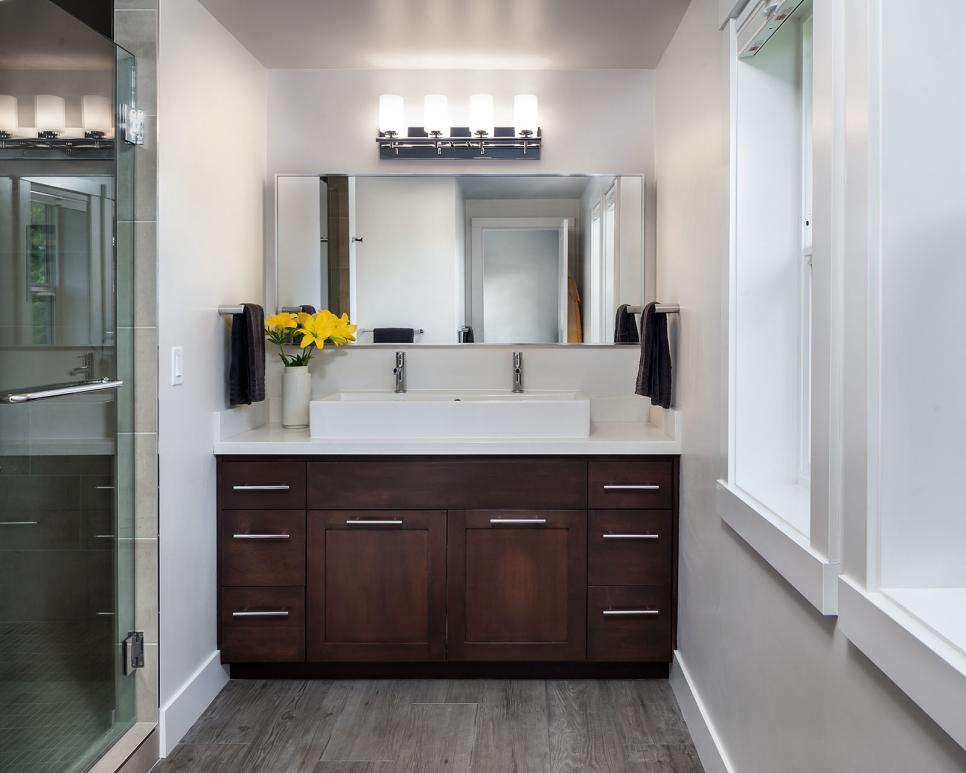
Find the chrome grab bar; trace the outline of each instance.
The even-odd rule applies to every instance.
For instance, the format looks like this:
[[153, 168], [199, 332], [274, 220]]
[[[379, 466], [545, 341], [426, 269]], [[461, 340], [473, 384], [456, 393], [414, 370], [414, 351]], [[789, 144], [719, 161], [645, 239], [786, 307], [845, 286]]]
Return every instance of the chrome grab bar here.
[[123, 381], [106, 378], [94, 381], [58, 383], [30, 388], [28, 391], [18, 392], [10, 392], [0, 395], [0, 403], [7, 404], [18, 404], [33, 401], [118, 388], [123, 385]]
[[604, 490], [659, 490], [661, 486], [654, 484], [604, 484]]
[[289, 611], [285, 610], [260, 610], [256, 611], [234, 611], [231, 615], [235, 618], [287, 618], [289, 615]]
[[29, 526], [38, 525], [38, 521], [0, 521], [0, 526]]
[[290, 489], [290, 486], [286, 484], [274, 485], [261, 485], [239, 484], [232, 487], [234, 491], [286, 491]]
[[402, 519], [350, 519], [345, 521], [346, 525], [351, 526], [365, 526], [388, 525], [393, 525], [400, 526], [404, 523]]
[[611, 609], [609, 610], [603, 610], [602, 614], [606, 617], [609, 616], [657, 616], [660, 612], [657, 610], [635, 609], [627, 609], [615, 610]]
[[286, 533], [236, 533], [231, 536], [236, 540], [290, 540], [290, 534]]
[[659, 540], [659, 534], [648, 533], [603, 533], [601, 537], [605, 540]]
[[490, 524], [497, 525], [539, 525], [546, 524], [547, 520], [544, 518], [491, 518], [489, 520]]

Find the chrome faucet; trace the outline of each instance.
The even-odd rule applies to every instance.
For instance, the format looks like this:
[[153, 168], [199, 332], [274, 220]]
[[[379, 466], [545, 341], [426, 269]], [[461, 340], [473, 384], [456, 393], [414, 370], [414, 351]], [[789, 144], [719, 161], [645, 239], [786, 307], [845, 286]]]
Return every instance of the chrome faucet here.
[[512, 393], [524, 393], [523, 382], [523, 363], [522, 352], [513, 352], [513, 382]]
[[395, 393], [406, 393], [406, 353], [398, 350], [395, 354], [395, 366], [393, 372], [395, 376]]

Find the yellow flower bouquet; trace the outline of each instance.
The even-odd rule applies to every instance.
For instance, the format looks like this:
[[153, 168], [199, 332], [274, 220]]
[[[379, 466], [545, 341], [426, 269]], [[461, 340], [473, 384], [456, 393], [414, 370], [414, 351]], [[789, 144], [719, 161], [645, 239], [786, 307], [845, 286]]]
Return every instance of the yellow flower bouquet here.
[[[265, 333], [267, 340], [278, 347], [280, 359], [285, 367], [299, 367], [308, 365], [314, 349], [323, 349], [326, 344], [341, 346], [354, 343], [357, 325], [351, 324], [347, 313], [339, 316], [327, 310], [321, 310], [313, 314], [305, 313], [280, 312], [265, 320]], [[296, 345], [301, 349], [298, 353], [287, 354], [284, 347]]]

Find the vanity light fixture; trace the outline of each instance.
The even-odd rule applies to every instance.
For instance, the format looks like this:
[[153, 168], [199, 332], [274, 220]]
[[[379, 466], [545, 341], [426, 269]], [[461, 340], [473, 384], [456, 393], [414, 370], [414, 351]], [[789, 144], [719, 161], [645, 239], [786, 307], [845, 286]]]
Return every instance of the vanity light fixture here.
[[534, 135], [537, 131], [539, 126], [538, 115], [538, 99], [536, 95], [528, 94], [519, 94], [514, 97], [514, 127], [519, 137], [528, 137]]
[[100, 139], [106, 136], [107, 132], [111, 129], [113, 122], [111, 102], [107, 97], [99, 95], [83, 95], [81, 102], [82, 125], [87, 139]]
[[0, 94], [0, 139], [9, 139], [14, 131], [19, 128], [18, 109], [18, 103], [17, 98], [11, 95]]
[[430, 94], [424, 97], [424, 113], [423, 118], [425, 131], [434, 137], [440, 137], [447, 133], [450, 129], [448, 113], [448, 101], [446, 95]]
[[405, 127], [404, 101], [402, 96], [385, 94], [379, 97], [379, 120], [377, 141], [381, 159], [526, 159], [539, 160], [541, 151], [542, 134], [538, 121], [538, 98], [534, 95], [517, 95], [514, 99], [514, 126], [495, 126], [494, 97], [488, 94], [473, 94], [469, 100], [469, 126], [450, 126], [448, 97], [440, 94], [425, 95], [423, 103], [423, 126]]
[[384, 94], [379, 97], [379, 132], [388, 136], [402, 136], [405, 132], [405, 119], [404, 100], [402, 96], [393, 94]]
[[494, 135], [494, 101], [492, 95], [486, 94], [475, 94], [470, 97], [470, 130], [472, 135], [481, 138]]
[[56, 139], [64, 130], [66, 126], [66, 118], [65, 101], [63, 97], [45, 94], [37, 94], [35, 98], [35, 125], [40, 139]]

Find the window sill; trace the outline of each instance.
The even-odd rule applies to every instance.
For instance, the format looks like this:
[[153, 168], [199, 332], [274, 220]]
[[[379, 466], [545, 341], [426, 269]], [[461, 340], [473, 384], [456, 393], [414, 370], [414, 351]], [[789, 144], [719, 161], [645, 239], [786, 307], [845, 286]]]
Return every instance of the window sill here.
[[840, 627], [846, 637], [960, 745], [966, 748], [966, 714], [962, 711], [963, 697], [966, 693], [966, 632], [966, 589], [897, 589], [869, 592], [845, 575], [839, 577]]
[[839, 566], [812, 549], [806, 536], [739, 488], [730, 486], [727, 482], [719, 480], [716, 489], [716, 503], [719, 516], [800, 593], [824, 615], [835, 615], [837, 610], [836, 582]]

